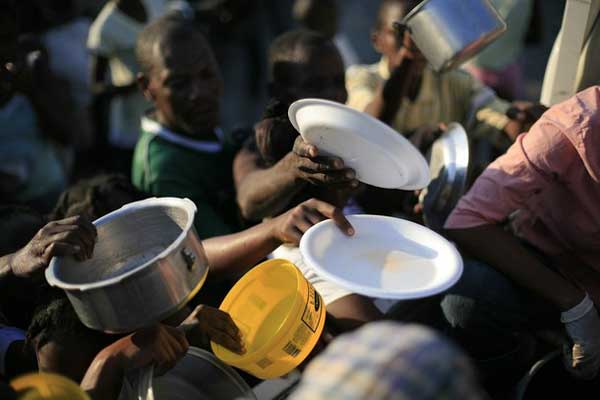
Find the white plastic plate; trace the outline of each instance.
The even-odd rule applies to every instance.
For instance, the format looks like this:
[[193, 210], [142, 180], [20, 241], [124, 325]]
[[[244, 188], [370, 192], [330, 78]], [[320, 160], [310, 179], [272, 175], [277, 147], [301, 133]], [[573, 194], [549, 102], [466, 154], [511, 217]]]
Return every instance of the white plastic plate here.
[[317, 146], [323, 154], [334, 155], [342, 158], [347, 166], [355, 170], [359, 181], [378, 187], [392, 189], [414, 190], [423, 188], [429, 184], [430, 176], [428, 165], [425, 159], [415, 147], [399, 133], [380, 121], [365, 113], [359, 112], [339, 103], [318, 99], [305, 99], [294, 102], [288, 110], [290, 121], [306, 142]]
[[356, 215], [347, 217], [357, 232], [351, 237], [345, 236], [331, 220], [324, 221], [310, 228], [301, 239], [300, 250], [306, 263], [322, 276], [355, 293], [374, 298], [411, 299], [427, 297], [441, 292], [452, 286], [460, 278], [463, 268], [462, 258], [454, 246], [444, 238], [426, 227], [397, 218], [371, 215]]

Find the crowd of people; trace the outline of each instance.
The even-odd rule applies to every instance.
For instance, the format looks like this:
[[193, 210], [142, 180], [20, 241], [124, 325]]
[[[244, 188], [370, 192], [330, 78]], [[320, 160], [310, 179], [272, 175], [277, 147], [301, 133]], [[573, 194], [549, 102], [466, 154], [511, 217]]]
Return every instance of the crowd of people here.
[[[0, 5], [0, 252], [0, 398], [18, 398], [7, 383], [26, 372], [54, 372], [75, 381], [93, 399], [118, 399], [126, 372], [152, 364], [159, 375], [169, 371], [192, 345], [208, 349], [211, 340], [237, 353], [245, 353], [244, 339], [232, 318], [217, 307], [239, 277], [270, 255], [292, 261], [324, 299], [328, 315], [324, 339], [304, 366], [302, 380], [290, 399], [484, 399], [504, 395], [540, 356], [560, 345], [566, 371], [579, 379], [594, 380], [600, 368], [600, 319], [595, 302], [600, 302], [600, 86], [589, 85], [572, 98], [550, 108], [519, 100], [521, 83], [518, 59], [534, 8], [534, 0], [492, 1], [508, 22], [509, 33], [462, 69], [435, 73], [413, 41], [410, 33], [394, 25], [419, 4], [420, 0], [381, 0], [370, 34], [373, 47], [382, 58], [374, 64], [362, 64], [347, 37], [339, 30], [340, 2], [320, 0], [276, 2], [221, 1], [111, 0], [90, 9], [70, 0], [3, 0]], [[319, 98], [345, 104], [389, 124], [424, 154], [451, 122], [460, 122], [467, 130], [472, 151], [469, 190], [446, 220], [444, 234], [458, 246], [466, 266], [459, 282], [441, 295], [391, 305], [352, 292], [319, 275], [303, 259], [298, 247], [302, 234], [321, 220], [331, 219], [346, 236], [356, 232], [344, 215], [362, 213], [396, 216], [423, 223], [415, 193], [363, 185], [340, 158], [324, 154], [303, 140], [288, 118], [288, 106], [302, 98]], [[98, 235], [92, 221], [131, 202], [154, 196], [190, 198], [197, 207], [194, 224], [211, 267], [207, 282], [181, 313], [155, 325], [123, 336], [96, 331], [83, 326], [63, 291], [47, 286], [42, 273], [54, 256], [71, 256], [79, 260], [92, 259]], [[272, 26], [272, 39], [266, 49], [265, 24]]]

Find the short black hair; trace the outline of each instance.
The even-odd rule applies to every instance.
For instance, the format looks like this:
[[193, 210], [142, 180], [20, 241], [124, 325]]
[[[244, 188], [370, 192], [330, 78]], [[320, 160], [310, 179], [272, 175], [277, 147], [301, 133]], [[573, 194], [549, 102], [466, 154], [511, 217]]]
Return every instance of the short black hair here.
[[52, 300], [39, 308], [36, 312], [27, 331], [27, 346], [35, 351], [52, 341], [68, 347], [72, 346], [72, 340], [77, 339], [96, 344], [99, 349], [104, 348], [115, 340], [115, 337], [86, 327], [79, 319], [73, 307], [64, 294]]
[[307, 54], [307, 50], [325, 48], [330, 47], [337, 50], [334, 43], [329, 39], [323, 35], [317, 32], [305, 29], [300, 29], [287, 32], [281, 35], [274, 40], [269, 50], [269, 82], [276, 83], [284, 85], [288, 84], [290, 78], [287, 67], [291, 64], [298, 64], [303, 62]]
[[188, 40], [193, 35], [197, 35], [204, 36], [200, 29], [189, 20], [178, 14], [171, 13], [159, 18], [148, 25], [142, 30], [138, 36], [135, 52], [138, 63], [143, 73], [149, 73], [152, 69], [156, 60], [153, 58], [156, 56], [155, 51], [156, 47], [160, 48], [169, 43]]
[[[58, 220], [77, 215], [84, 215], [93, 220], [111, 212], [130, 202], [141, 200], [150, 196], [134, 187], [127, 177], [121, 174], [102, 174], [91, 178], [80, 181], [62, 193], [51, 215], [51, 220]], [[116, 203], [114, 194], [118, 192], [127, 196], [127, 203]], [[123, 199], [119, 197], [119, 202]]]
[[382, 0], [380, 4], [374, 29], [379, 30], [381, 29], [385, 19], [385, 17], [391, 7], [401, 7], [402, 11], [402, 17], [404, 17], [423, 0]]

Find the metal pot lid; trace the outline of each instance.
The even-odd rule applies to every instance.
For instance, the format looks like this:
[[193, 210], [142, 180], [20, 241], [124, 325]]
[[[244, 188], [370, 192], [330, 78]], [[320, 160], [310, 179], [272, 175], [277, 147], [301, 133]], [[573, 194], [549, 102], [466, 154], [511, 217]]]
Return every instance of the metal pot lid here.
[[227, 400], [231, 399], [246, 400], [257, 400], [252, 390], [236, 371], [219, 360], [210, 352], [194, 347], [190, 347], [186, 356], [171, 370], [161, 377], [154, 377], [152, 366], [140, 371], [137, 381], [133, 383], [136, 399], [143, 400], [160, 400], [164, 399], [175, 400], [193, 399], [198, 400]]
[[422, 191], [419, 199], [423, 207], [423, 217], [427, 226], [436, 231], [441, 231], [446, 219], [464, 193], [466, 188], [469, 166], [469, 144], [466, 132], [459, 123], [450, 123], [445, 133], [433, 143], [428, 155], [429, 166], [432, 180], [428, 187]]
[[[168, 256], [185, 240], [189, 231], [193, 229], [194, 217], [197, 209], [194, 203], [186, 198], [162, 197], [164, 198], [152, 198], [130, 203], [94, 221], [94, 225], [99, 229], [99, 242], [101, 238], [101, 227], [109, 224], [119, 218], [125, 219], [138, 212], [154, 207], [178, 208], [185, 213], [185, 224], [180, 227], [180, 232], [175, 235], [170, 243], [152, 248], [143, 254], [137, 254], [113, 267], [111, 272], [85, 282], [78, 280], [70, 281], [60, 272], [62, 257], [54, 257], [45, 272], [46, 279], [49, 284], [65, 290], [78, 290], [83, 291], [100, 288], [116, 284], [135, 274], [149, 265]], [[89, 260], [77, 264], [82, 268], [96, 264], [99, 260], [95, 259], [97, 249], [95, 249], [95, 255]], [[130, 239], [136, 242], [139, 238], [132, 234]], [[138, 229], [144, 229], [140, 225]], [[105, 254], [104, 256], [111, 257]]]

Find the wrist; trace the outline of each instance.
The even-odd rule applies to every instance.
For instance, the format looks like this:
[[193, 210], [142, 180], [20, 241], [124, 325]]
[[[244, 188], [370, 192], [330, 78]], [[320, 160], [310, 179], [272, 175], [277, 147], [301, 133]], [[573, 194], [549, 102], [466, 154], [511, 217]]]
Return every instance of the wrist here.
[[9, 275], [11, 275], [15, 277], [22, 277], [22, 275], [20, 272], [18, 267], [15, 262], [15, 257], [17, 253], [13, 253], [6, 256], [6, 262], [7, 268]]
[[276, 164], [277, 172], [278, 176], [282, 177], [286, 181], [296, 183], [303, 180], [299, 170], [296, 166], [295, 158], [298, 157], [293, 151], [291, 151], [283, 157], [280, 162]]
[[269, 236], [268, 234], [270, 246], [275, 249], [284, 243], [281, 232], [279, 228], [279, 223], [284, 214], [267, 220], [263, 222], [268, 225]]

